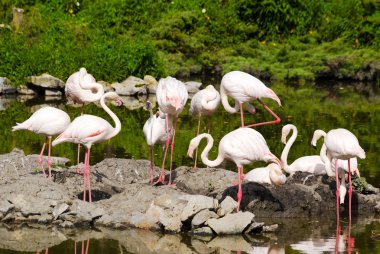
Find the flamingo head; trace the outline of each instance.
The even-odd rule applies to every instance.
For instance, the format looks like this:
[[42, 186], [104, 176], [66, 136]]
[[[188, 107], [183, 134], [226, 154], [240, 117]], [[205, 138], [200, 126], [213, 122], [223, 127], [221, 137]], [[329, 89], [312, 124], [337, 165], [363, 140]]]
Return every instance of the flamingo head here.
[[288, 143], [287, 142], [286, 138], [290, 131], [291, 130], [290, 125], [285, 125], [282, 129], [282, 131], [281, 142], [284, 144]]
[[190, 142], [187, 154], [190, 158], [193, 158], [193, 154], [194, 150], [198, 147], [201, 139], [200, 135], [196, 136], [198, 137], [193, 138]]
[[113, 101], [116, 105], [117, 106], [121, 106], [123, 105], [123, 101], [121, 97], [115, 92], [109, 92], [107, 98]]
[[267, 97], [274, 100], [278, 103], [279, 106], [282, 106], [281, 102], [279, 98], [276, 94], [272, 89], [268, 88], [268, 90], [266, 92], [266, 97]]

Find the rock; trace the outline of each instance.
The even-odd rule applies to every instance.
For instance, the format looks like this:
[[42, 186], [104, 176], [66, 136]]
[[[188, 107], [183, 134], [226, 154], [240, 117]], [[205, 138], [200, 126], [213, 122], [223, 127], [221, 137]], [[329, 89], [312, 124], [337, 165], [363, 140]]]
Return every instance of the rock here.
[[277, 231], [279, 226], [277, 225], [279, 224], [272, 224], [274, 225], [267, 226], [263, 226], [263, 230], [261, 231], [266, 232], [275, 232]]
[[200, 89], [200, 88], [202, 85], [202, 83], [194, 81], [188, 81], [184, 83], [188, 91], [188, 93], [197, 93]]
[[66, 214], [75, 216], [75, 220], [72, 222], [75, 224], [79, 224], [88, 223], [92, 222], [94, 219], [101, 216], [106, 212], [101, 208], [96, 205], [98, 204], [85, 202], [77, 199], [78, 200], [74, 200], [73, 204], [70, 207], [70, 211]]
[[69, 207], [69, 205], [65, 203], [60, 203], [62, 204], [59, 204], [54, 208], [53, 213], [54, 219], [55, 221], [58, 217], [60, 215], [66, 211]]
[[17, 92], [16, 88], [15, 88], [11, 86], [11, 82], [8, 78], [4, 77], [0, 77], [0, 94], [13, 94]]
[[51, 75], [47, 74], [43, 74], [39, 76], [31, 76], [27, 78], [27, 81], [33, 85], [39, 87], [47, 89], [63, 90], [65, 86], [65, 83], [61, 80]]
[[178, 233], [181, 231], [182, 223], [180, 217], [178, 216], [169, 217], [168, 215], [163, 212], [160, 216], [159, 218], [159, 222], [164, 226], [165, 231], [174, 232], [174, 233]]
[[136, 214], [131, 217], [130, 222], [132, 225], [138, 228], [147, 229], [158, 229], [160, 228], [158, 224], [159, 220], [160, 217], [165, 213], [162, 208], [159, 207], [152, 204], [149, 208], [145, 214], [139, 213]]
[[111, 87], [113, 86], [109, 83], [105, 81], [97, 81], [97, 83], [101, 84], [103, 87], [105, 92], [109, 92], [114, 91], [114, 88]]
[[205, 223], [208, 219], [214, 218], [218, 218], [219, 216], [214, 212], [207, 209], [205, 209], [196, 214], [192, 220], [192, 222], [191, 223], [193, 228], [196, 228], [200, 226]]
[[193, 232], [193, 234], [198, 235], [212, 235], [214, 234], [211, 228], [209, 227], [203, 227], [195, 229], [191, 232]]
[[17, 93], [23, 95], [36, 95], [36, 92], [33, 90], [24, 85], [20, 85], [22, 86], [17, 87]]
[[375, 212], [380, 213], [380, 201], [378, 201], [376, 206], [374, 208]]
[[127, 78], [127, 79], [120, 83], [115, 83], [111, 85], [115, 90], [116, 93], [123, 96], [139, 95], [143, 95], [147, 94], [146, 86], [144, 80], [141, 79], [136, 77], [131, 76]]
[[251, 233], [258, 233], [262, 231], [263, 231], [263, 229], [264, 223], [262, 222], [260, 223], [254, 222], [243, 232], [248, 234]]
[[232, 198], [230, 196], [226, 196], [226, 198], [221, 202], [220, 207], [217, 212], [219, 216], [223, 216], [227, 214], [232, 212], [237, 209], [237, 205], [238, 205], [236, 201]]
[[252, 213], [248, 212], [241, 212], [240, 210], [240, 212], [232, 214], [227, 214], [225, 217], [217, 219], [210, 219], [207, 221], [207, 225], [215, 232], [219, 235], [222, 234], [241, 234], [248, 225], [250, 225], [254, 216]]
[[244, 237], [239, 235], [234, 235], [236, 236], [218, 236], [214, 238], [206, 245], [210, 248], [215, 248], [219, 249], [219, 253], [227, 253], [238, 252], [251, 253], [255, 253], [255, 249], [252, 245], [252, 243], [248, 242], [247, 241]]
[[15, 206], [7, 201], [8, 200], [1, 199], [0, 202], [0, 212], [3, 216], [7, 214], [10, 210], [14, 208]]
[[158, 82], [157, 81], [153, 76], [149, 75], [145, 75], [144, 77], [144, 81], [146, 85], [147, 92], [150, 94], [155, 94], [157, 89]]
[[189, 201], [185, 207], [182, 212], [180, 217], [181, 221], [185, 221], [200, 211], [204, 209], [214, 209], [218, 207], [218, 202], [217, 200], [210, 197], [208, 197], [200, 195], [185, 195], [181, 197], [181, 199]]
[[62, 96], [62, 92], [57, 90], [46, 90], [45, 92], [45, 96], [59, 97]]

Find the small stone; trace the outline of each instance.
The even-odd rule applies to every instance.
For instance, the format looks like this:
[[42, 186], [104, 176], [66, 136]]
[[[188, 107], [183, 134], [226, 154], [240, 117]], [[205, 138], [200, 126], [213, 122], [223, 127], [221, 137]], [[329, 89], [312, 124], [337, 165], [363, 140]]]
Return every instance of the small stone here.
[[54, 219], [55, 221], [58, 217], [60, 215], [66, 211], [69, 207], [70, 206], [65, 203], [62, 203], [58, 205], [54, 208], [53, 213]]
[[14, 208], [14, 205], [10, 203], [6, 200], [2, 200], [4, 199], [0, 200], [0, 213], [4, 214], [4, 215], [8, 213], [8, 211], [9, 211]]
[[260, 223], [254, 222], [243, 232], [247, 234], [254, 233], [258, 233], [262, 231], [263, 231], [263, 229], [264, 223], [262, 222]]
[[74, 226], [75, 225], [71, 222], [69, 221], [64, 221], [58, 225], [62, 226], [60, 227], [67, 228], [73, 228]]
[[217, 219], [210, 219], [207, 221], [207, 225], [213, 229], [218, 235], [223, 234], [241, 234], [246, 227], [251, 223], [254, 216], [252, 213], [248, 212], [241, 212], [240, 210], [240, 212], [232, 214], [228, 214], [224, 217]]
[[226, 196], [226, 198], [222, 201], [220, 205], [220, 209], [218, 210], [218, 214], [219, 216], [223, 216], [229, 213], [231, 213], [235, 210], [237, 209], [238, 204], [232, 197], [228, 196]]
[[218, 215], [214, 212], [207, 209], [201, 211], [195, 215], [192, 221], [192, 227], [194, 228], [198, 227], [203, 224], [209, 219], [214, 218], [218, 218]]
[[194, 235], [213, 235], [214, 233], [210, 227], [200, 227], [202, 228], [198, 228], [192, 231]]
[[181, 199], [186, 200], [188, 200], [188, 202], [181, 214], [181, 221], [185, 221], [200, 211], [204, 209], [214, 209], [219, 206], [218, 205], [218, 201], [217, 200], [210, 197], [205, 196], [201, 195], [185, 195], [181, 197]]
[[263, 230], [261, 231], [266, 232], [275, 232], [277, 231], [279, 226], [277, 225], [279, 224], [272, 224], [274, 225], [267, 226], [263, 226]]

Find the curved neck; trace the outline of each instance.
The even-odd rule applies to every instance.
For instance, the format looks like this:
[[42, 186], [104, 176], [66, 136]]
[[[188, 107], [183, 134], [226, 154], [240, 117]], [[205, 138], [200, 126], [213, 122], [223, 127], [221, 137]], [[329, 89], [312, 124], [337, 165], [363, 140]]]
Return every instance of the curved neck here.
[[228, 97], [224, 89], [223, 85], [221, 85], [220, 90], [220, 94], [222, 103], [226, 111], [230, 113], [234, 113], [238, 112], [239, 108], [239, 104], [235, 99], [235, 107], [233, 108], [229, 105], [228, 98]]
[[[104, 87], [100, 84], [95, 82], [88, 84], [86, 82], [82, 82], [80, 83], [82, 88], [89, 91], [89, 92], [87, 95], [88, 98], [92, 101], [98, 101], [104, 94]], [[93, 92], [94, 90], [95, 92], [95, 93]]]
[[120, 132], [121, 128], [121, 123], [118, 117], [109, 109], [105, 103], [105, 98], [109, 97], [112, 94], [114, 94], [114, 92], [108, 92], [103, 95], [100, 100], [100, 103], [102, 107], [110, 116], [113, 120], [115, 124], [115, 127], [113, 131], [109, 134], [108, 138], [114, 137], [116, 135]]
[[286, 180], [286, 176], [282, 174], [281, 168], [279, 168], [276, 164], [276, 167], [272, 167], [269, 172], [269, 176], [271, 181], [274, 185], [279, 185], [284, 184]]
[[334, 173], [332, 169], [333, 168], [332, 161], [327, 154], [327, 148], [325, 144], [323, 144], [320, 151], [320, 155], [322, 162], [324, 162], [327, 175], [330, 176], [334, 176]]
[[198, 144], [196, 145], [198, 148], [199, 142], [202, 140], [200, 139], [206, 138], [207, 140], [207, 144], [203, 151], [202, 150], [201, 156], [202, 162], [206, 165], [210, 167], [215, 167], [219, 165], [224, 161], [224, 157], [220, 154], [220, 150], [217, 157], [214, 161], [213, 159], [213, 161], [208, 158], [208, 154], [211, 149], [213, 145], [214, 140], [210, 134], [203, 133], [196, 137]]
[[295, 127], [291, 127], [292, 133], [292, 135], [286, 144], [281, 155], [281, 161], [283, 165], [284, 170], [288, 173], [292, 173], [292, 171], [287, 162], [287, 159], [289, 151], [291, 147], [295, 141], [298, 133], [297, 129]]

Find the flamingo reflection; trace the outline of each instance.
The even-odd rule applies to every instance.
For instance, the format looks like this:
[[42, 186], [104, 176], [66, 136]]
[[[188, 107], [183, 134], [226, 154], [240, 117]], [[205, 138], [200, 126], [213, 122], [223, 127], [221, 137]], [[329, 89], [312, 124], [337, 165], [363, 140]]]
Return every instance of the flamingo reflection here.
[[[88, 254], [90, 242], [90, 239], [86, 240], [88, 241], [82, 240], [81, 245], [81, 254]], [[77, 243], [75, 240], [74, 250], [74, 254], [77, 254]], [[85, 243], [86, 241], [86, 245]]]

